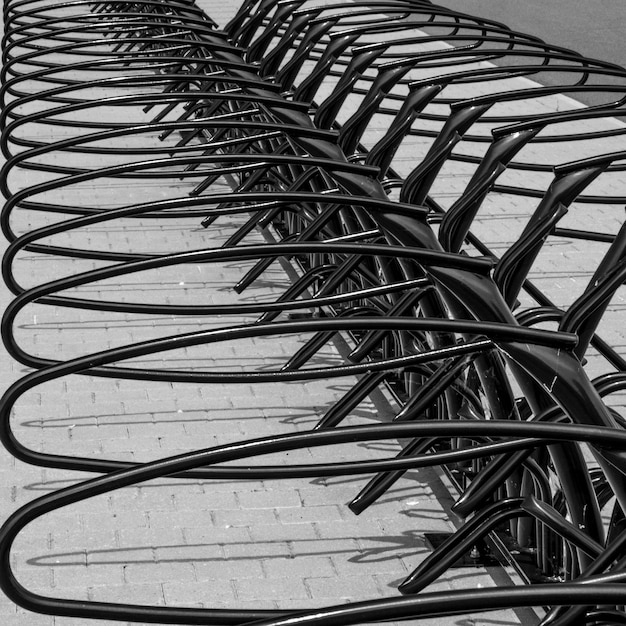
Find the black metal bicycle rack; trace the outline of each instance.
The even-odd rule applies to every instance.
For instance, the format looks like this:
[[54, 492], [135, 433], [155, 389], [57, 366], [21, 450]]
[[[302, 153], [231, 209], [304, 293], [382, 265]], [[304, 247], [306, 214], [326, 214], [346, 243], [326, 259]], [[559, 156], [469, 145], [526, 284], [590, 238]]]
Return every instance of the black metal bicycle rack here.
[[[0, 219], [8, 245], [2, 264], [3, 279], [15, 297], [3, 316], [1, 331], [6, 350], [30, 371], [8, 389], [0, 402], [0, 440], [16, 459], [36, 466], [96, 473], [95, 477], [37, 499], [15, 512], [0, 529], [0, 587], [14, 602], [30, 610], [54, 615], [164, 623], [227, 624], [346, 624], [450, 615], [509, 607], [548, 607], [541, 624], [626, 624], [625, 560], [626, 452], [624, 418], [611, 398], [626, 388], [626, 361], [600, 330], [608, 305], [626, 278], [626, 229], [621, 226], [626, 195], [609, 182], [626, 169], [626, 153], [612, 147], [626, 132], [618, 122], [626, 117], [626, 70], [548, 44], [500, 24], [453, 12], [424, 1], [387, 0], [317, 6], [312, 2], [247, 1], [223, 32], [191, 2], [152, 0], [125, 2], [19, 0], [4, 3], [2, 148], [5, 161], [0, 182], [6, 200]], [[23, 587], [14, 575], [9, 554], [25, 525], [54, 510], [154, 478], [283, 480], [291, 477], [372, 476], [348, 506], [359, 515], [411, 468], [442, 466], [461, 492], [452, 510], [467, 521], [398, 586], [404, 596], [306, 612], [145, 606], [44, 597]], [[69, 375], [190, 384], [294, 382], [354, 375], [358, 382], [307, 431], [252, 440], [140, 463], [38, 451], [19, 440], [12, 429], [11, 410], [24, 393]], [[29, 353], [14, 330], [20, 313], [33, 304], [83, 312], [190, 317], [222, 315], [221, 327], [110, 345], [101, 337], [68, 355]], [[196, 262], [204, 267], [240, 260], [252, 262], [227, 303], [173, 302], [156, 290], [152, 301], [92, 297], [87, 287], [108, 280]], [[301, 346], [272, 369], [234, 371], [136, 363], [184, 348], [282, 336], [305, 337]], [[522, 555], [528, 586], [429, 593], [427, 586], [483, 540]], [[159, 225], [189, 217], [206, 229], [184, 249], [152, 251], [118, 239], [99, 249], [68, 244], [66, 235], [139, 217]], [[531, 271], [537, 259], [554, 242], [590, 241], [603, 251], [588, 259], [589, 286], [566, 302], [553, 302]], [[385, 459], [283, 466], [246, 464], [262, 454], [387, 439], [404, 441], [402, 453]], [[480, 214], [491, 201], [506, 210], [525, 202], [512, 245], [494, 250], [481, 234]], [[354, 408], [378, 386], [391, 390], [400, 407], [392, 421], [369, 427], [348, 425]], [[236, 299], [278, 261], [295, 266], [299, 278], [272, 301], [252, 302]], [[80, 269], [31, 286], [20, 284], [19, 257], [26, 252], [48, 258], [50, 266], [72, 258]], [[616, 207], [615, 232], [590, 228], [577, 211], [597, 205]], [[338, 336], [349, 337], [351, 350], [342, 364], [320, 366], [314, 355]], [[603, 101], [553, 112], [539, 106], [546, 98], [595, 93]], [[242, 214], [245, 222], [226, 240], [207, 248], [215, 223]], [[141, 196], [113, 204], [107, 185], [145, 180]], [[194, 181], [185, 196], [149, 184]], [[421, 150], [409, 168], [397, 155], [413, 141]], [[442, 174], [462, 164], [456, 187], [442, 189]], [[249, 233], [270, 228], [274, 243], [247, 243]], [[84, 183], [102, 182], [98, 196], [84, 198]], [[559, 144], [562, 157], [555, 163], [546, 148]], [[590, 357], [599, 365], [592, 376], [583, 366]], [[379, 132], [375, 142], [368, 137], [374, 118]], [[578, 141], [591, 146], [589, 153], [575, 152]], [[250, 316], [250, 323], [228, 322], [241, 314]]]

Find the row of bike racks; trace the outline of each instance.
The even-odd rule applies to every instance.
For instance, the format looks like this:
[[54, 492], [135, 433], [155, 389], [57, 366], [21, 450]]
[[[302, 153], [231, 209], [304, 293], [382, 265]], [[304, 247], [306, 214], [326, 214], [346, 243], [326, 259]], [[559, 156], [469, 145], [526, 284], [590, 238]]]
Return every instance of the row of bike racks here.
[[[15, 603], [33, 611], [65, 616], [166, 623], [227, 624], [342, 624], [451, 615], [509, 607], [547, 607], [541, 624], [625, 624], [626, 437], [616, 398], [626, 385], [624, 356], [597, 331], [626, 276], [626, 230], [605, 231], [565, 217], [573, 207], [615, 206], [615, 223], [621, 224], [625, 194], [616, 183], [625, 167], [626, 152], [612, 148], [624, 136], [626, 70], [549, 44], [494, 22], [460, 14], [424, 1], [385, 0], [318, 5], [313, 1], [248, 0], [222, 31], [192, 2], [151, 0], [124, 2], [19, 0], [5, 2], [2, 82], [2, 230], [9, 243], [2, 264], [3, 277], [14, 298], [3, 316], [1, 332], [6, 350], [30, 371], [8, 389], [0, 403], [0, 439], [13, 457], [36, 466], [96, 473], [96, 477], [38, 498], [15, 512], [0, 530], [1, 588]], [[348, 506], [358, 515], [382, 496], [408, 469], [440, 465], [454, 478], [461, 493], [452, 510], [467, 521], [398, 586], [402, 596], [310, 611], [277, 611], [146, 606], [44, 597], [25, 588], [12, 573], [11, 545], [26, 525], [54, 510], [157, 477], [252, 479], [374, 475]], [[295, 382], [355, 375], [358, 381], [309, 431], [263, 438], [141, 463], [57, 454], [29, 448], [13, 431], [10, 412], [23, 395], [43, 383], [73, 375], [189, 384]], [[224, 326], [111, 347], [104, 340], [91, 351], [68, 357], [28, 352], [14, 332], [19, 315], [32, 304], [77, 310], [180, 317], [223, 315]], [[155, 302], [104, 299], [70, 291], [107, 280], [190, 263], [206, 266], [239, 260], [255, 262], [232, 290], [240, 295], [279, 260], [296, 266], [300, 277], [274, 301], [219, 304]], [[137, 217], [160, 222], [194, 217], [210, 234], [215, 222], [244, 214], [244, 225], [221, 246], [154, 253], [134, 251], [120, 238], [101, 250], [69, 244], [66, 235]], [[514, 588], [429, 592], [428, 587], [468, 550], [504, 527], [515, 550], [531, 556], [536, 580]], [[292, 335], [309, 338], [275, 370], [226, 371], [132, 365], [132, 360], [187, 347]], [[537, 259], [552, 240], [600, 243], [603, 254], [590, 259], [589, 285], [566, 306], [554, 302], [530, 275]], [[292, 465], [245, 465], [257, 456], [280, 451], [399, 439], [406, 443], [395, 458]], [[486, 204], [496, 202], [506, 211], [522, 201], [533, 205], [511, 246], [494, 252], [481, 236], [478, 217]], [[28, 287], [19, 282], [19, 257], [25, 253], [85, 261], [81, 271]], [[391, 390], [401, 406], [392, 422], [371, 426], [346, 426], [351, 411], [379, 386]], [[141, 196], [113, 206], [105, 183], [97, 195], [71, 204], [85, 182], [146, 181]], [[352, 346], [344, 364], [321, 366], [314, 356], [337, 336], [349, 337]], [[540, 104], [557, 95], [579, 97], [592, 103], [553, 112]], [[163, 196], [159, 189], [181, 180], [195, 183], [189, 194]], [[461, 187], [440, 189], [446, 171], [456, 167], [465, 172]], [[271, 229], [275, 243], [246, 244], [246, 237], [257, 228]], [[591, 351], [602, 372], [592, 378], [584, 368]], [[256, 316], [249, 324], [228, 324], [228, 315]], [[416, 148], [412, 162], [397, 158], [407, 144]], [[230, 176], [232, 191], [216, 184]]]

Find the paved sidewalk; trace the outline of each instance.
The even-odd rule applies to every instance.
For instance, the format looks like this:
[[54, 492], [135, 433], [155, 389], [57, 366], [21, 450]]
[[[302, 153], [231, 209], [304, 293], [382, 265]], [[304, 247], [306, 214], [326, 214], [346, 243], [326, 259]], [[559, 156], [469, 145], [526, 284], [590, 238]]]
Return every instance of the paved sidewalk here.
[[[29, 526], [17, 541], [12, 562], [21, 582], [31, 590], [54, 597], [210, 608], [278, 608], [313, 607], [397, 595], [396, 586], [429, 552], [423, 533], [452, 530], [447, 508], [452, 501], [436, 472], [430, 470], [410, 471], [385, 498], [357, 518], [346, 507], [367, 478], [273, 481], [208, 481], [160, 480], [118, 491], [51, 514]], [[73, 376], [38, 387], [18, 404], [12, 421], [19, 439], [36, 450], [141, 462], [239, 440], [307, 429], [355, 382], [350, 378], [301, 384], [223, 385], [168, 384]], [[20, 346], [41, 356], [63, 359], [145, 339], [244, 322], [254, 318], [139, 316], [71, 310], [39, 305], [28, 307], [17, 323]], [[213, 303], [238, 301], [231, 288], [251, 264], [227, 263], [213, 266], [186, 265], [105, 282], [82, 289], [88, 297], [174, 303]], [[156, 253], [219, 246], [244, 220], [221, 218], [205, 231], [196, 220], [131, 220], [74, 232], [66, 237], [68, 245]], [[273, 367], [297, 348], [297, 338], [198, 347], [133, 362], [154, 366], [240, 369]], [[25, 466], [0, 450], [0, 508], [3, 518], [28, 501], [89, 476]], [[92, 267], [91, 261], [51, 259], [30, 253], [20, 256], [17, 273], [24, 285], [34, 285]], [[589, 254], [583, 247], [563, 257], [558, 249], [536, 273], [539, 280], [563, 281], [563, 300], [584, 284], [584, 276], [572, 270]], [[99, 186], [82, 185], [63, 198], [70, 203], [94, 199], [105, 192], [112, 203], [129, 204], [129, 196], [144, 199], [147, 191], [141, 181], [112, 185], [100, 180]], [[0, 597], [0, 622], [9, 625], [90, 626], [105, 622], [32, 615]], [[275, 297], [291, 282], [286, 269], [277, 264], [239, 298], [242, 303]], [[454, 570], [429, 590], [497, 584], [489, 573], [475, 568]], [[518, 615], [506, 610], [481, 616], [419, 621], [427, 625], [505, 625], [521, 623]], [[377, 423], [394, 409], [381, 392], [360, 405], [349, 423]], [[293, 455], [273, 460], [290, 463], [354, 457], [354, 446], [339, 449], [307, 451], [294, 461]], [[494, 202], [494, 213], [483, 216], [484, 236], [503, 248], [507, 245], [501, 226], [493, 223], [500, 210]], [[222, 25], [235, 12], [236, 1], [198, 3]], [[465, 172], [444, 172], [438, 192], [442, 198], [463, 187]], [[6, 385], [27, 373], [3, 352], [0, 357], [0, 374]], [[157, 197], [184, 196], [194, 183], [172, 181], [149, 191]], [[359, 457], [375, 458], [396, 453], [398, 444], [356, 446]], [[612, 306], [617, 345], [624, 346], [620, 317], [624, 300]], [[325, 364], [342, 360], [338, 350], [331, 346], [318, 356]], [[406, 146], [406, 168], [412, 164], [423, 146]], [[527, 207], [518, 207], [505, 223], [522, 224]], [[16, 231], [35, 228], [32, 213], [25, 224], [16, 219]], [[248, 243], [264, 241], [261, 233], [251, 234]], [[4, 287], [1, 298], [4, 309], [11, 299]], [[491, 572], [502, 585], [501, 572]], [[13, 180], [16, 189], [25, 181]]]

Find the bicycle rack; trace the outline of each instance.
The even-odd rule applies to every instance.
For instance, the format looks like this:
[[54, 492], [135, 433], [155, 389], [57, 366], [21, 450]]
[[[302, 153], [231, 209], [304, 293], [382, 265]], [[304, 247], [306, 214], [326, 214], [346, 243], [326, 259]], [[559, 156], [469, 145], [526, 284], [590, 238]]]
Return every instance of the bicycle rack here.
[[[626, 70], [551, 45], [503, 26], [422, 2], [394, 0], [320, 6], [307, 2], [246, 1], [223, 31], [191, 2], [122, 2], [21, 0], [5, 2], [0, 147], [6, 160], [0, 178], [5, 201], [0, 220], [8, 246], [2, 261], [3, 279], [14, 296], [2, 319], [1, 336], [11, 358], [29, 369], [0, 399], [0, 440], [14, 458], [37, 467], [96, 473], [95, 477], [40, 497], [15, 511], [0, 529], [0, 587], [13, 602], [32, 611], [61, 616], [168, 623], [344, 624], [447, 616], [508, 607], [546, 607], [541, 624], [624, 624], [626, 469], [624, 419], [612, 397], [625, 389], [625, 360], [618, 348], [603, 338], [602, 322], [625, 277], [626, 228], [617, 216], [613, 233], [587, 226], [578, 209], [623, 205], [626, 193], [606, 181], [623, 171], [626, 154], [612, 144], [624, 135], [624, 85], [607, 85], [607, 77], [626, 79]], [[466, 521], [397, 587], [406, 596], [310, 610], [169, 607], [47, 597], [19, 583], [10, 549], [26, 525], [53, 511], [153, 479], [267, 480], [374, 475], [348, 505], [358, 515], [380, 498], [408, 469], [442, 467], [460, 491], [452, 510]], [[299, 383], [353, 376], [356, 381], [308, 430], [198, 449], [145, 462], [34, 449], [15, 432], [10, 415], [21, 397], [44, 384], [77, 375], [90, 382], [102, 379], [193, 385]], [[83, 342], [60, 344], [54, 354], [25, 342], [18, 320], [31, 306], [75, 315], [168, 316], [182, 321], [202, 319], [205, 327], [133, 337], [118, 345], [78, 324]], [[524, 577], [533, 568], [534, 582], [505, 588], [429, 592], [427, 587], [482, 541], [493, 542]], [[533, 266], [554, 242], [586, 241], [602, 250], [583, 269], [588, 285], [562, 302], [552, 302], [533, 274]], [[151, 272], [170, 271], [174, 277], [190, 264], [212, 272], [222, 264], [245, 263], [240, 279], [224, 286], [228, 299], [191, 301], [154, 290], [143, 296]], [[222, 344], [279, 346], [278, 337], [294, 339], [269, 368], [206, 366]], [[496, 248], [482, 235], [483, 217], [495, 197], [509, 211], [521, 199], [529, 203], [509, 241]], [[319, 463], [307, 461], [307, 449], [403, 440], [401, 451], [376, 460], [358, 457]], [[355, 408], [378, 387], [387, 390], [398, 403], [393, 420], [373, 426], [352, 425]], [[149, 230], [181, 222], [202, 226], [171, 249], [152, 249]], [[296, 277], [264, 300], [250, 301], [246, 295], [279, 263]], [[542, 101], [582, 93], [601, 94], [603, 103], [547, 112]], [[19, 274], [25, 253], [47, 260], [47, 270], [30, 285]], [[95, 234], [106, 228], [112, 233], [129, 220], [139, 220], [146, 233], [102, 242]], [[337, 337], [350, 345], [340, 363], [319, 364], [319, 352]], [[550, 145], [577, 146], [580, 140], [594, 145], [587, 153], [544, 159]], [[136, 292], [102, 298], [95, 286], [126, 279]], [[256, 464], [257, 456], [293, 452], [290, 464]], [[179, 366], [176, 354], [202, 348], [202, 357]], [[401, 154], [414, 140], [422, 143], [409, 168]], [[462, 167], [454, 188], [446, 187], [446, 171]], [[239, 226], [222, 237], [218, 225], [235, 218]], [[547, 73], [559, 74], [556, 86], [540, 84]], [[526, 571], [516, 564], [511, 551], [526, 556]], [[381, 125], [375, 142], [369, 137], [375, 118]], [[260, 244], [253, 236], [261, 230], [273, 241]], [[70, 236], [79, 230], [86, 235], [78, 245]], [[521, 178], [529, 171], [542, 185]]]

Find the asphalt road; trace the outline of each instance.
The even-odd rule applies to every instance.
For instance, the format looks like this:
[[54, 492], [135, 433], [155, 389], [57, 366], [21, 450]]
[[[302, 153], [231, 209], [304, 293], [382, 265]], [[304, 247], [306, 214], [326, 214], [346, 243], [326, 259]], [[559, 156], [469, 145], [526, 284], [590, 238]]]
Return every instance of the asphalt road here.
[[626, 67], [626, 0], [521, 0], [438, 0], [439, 4], [467, 13], [486, 17], [504, 23], [512, 28], [537, 36], [551, 43], [571, 48], [587, 56], [612, 62]]
[[438, 4], [466, 13], [488, 18], [505, 24], [513, 29], [537, 36], [549, 43], [572, 49], [588, 57], [610, 62], [626, 68], [626, 0], [435, 0]]

